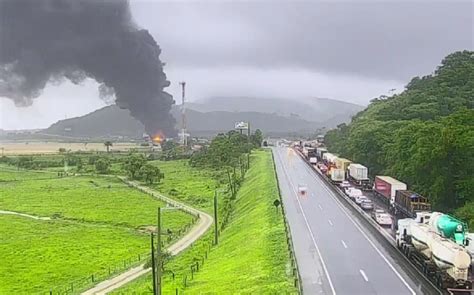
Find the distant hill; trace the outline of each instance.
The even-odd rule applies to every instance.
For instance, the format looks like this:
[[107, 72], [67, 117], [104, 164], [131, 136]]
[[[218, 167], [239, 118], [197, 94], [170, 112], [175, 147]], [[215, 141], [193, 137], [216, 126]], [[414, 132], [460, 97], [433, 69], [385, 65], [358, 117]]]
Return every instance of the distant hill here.
[[[234, 128], [234, 122], [243, 121], [251, 122], [251, 129], [259, 128], [268, 134], [311, 133], [322, 127], [334, 127], [343, 122], [348, 122], [352, 116], [360, 110], [361, 106], [328, 99], [316, 99], [308, 104], [279, 99], [234, 98], [214, 98], [201, 102], [187, 104], [187, 129], [194, 135], [211, 135]], [[121, 109], [116, 106], [108, 106], [83, 116], [59, 121], [41, 132], [43, 133], [66, 136], [81, 137], [109, 137], [120, 136], [138, 138], [142, 136], [144, 129], [142, 124], [130, 116], [128, 110]], [[174, 106], [172, 113], [178, 123], [177, 128], [179, 129], [181, 118], [180, 106]]]
[[[259, 128], [268, 133], [310, 132], [322, 126], [314, 122], [310, 122], [299, 118], [285, 117], [274, 114], [270, 114], [254, 112], [236, 112], [214, 111], [205, 113], [188, 109], [187, 112], [188, 131], [195, 135], [210, 135], [229, 130], [234, 128], [234, 123], [240, 121], [246, 121], [251, 122], [251, 129]], [[114, 105], [108, 106], [81, 117], [61, 120], [42, 131], [42, 133], [78, 137], [111, 137], [122, 136], [136, 138], [140, 138], [144, 132], [144, 128], [142, 124], [129, 115], [128, 111]], [[175, 107], [172, 112], [178, 123], [181, 122], [181, 115], [179, 107]]]
[[337, 118], [338, 123], [350, 121], [351, 117], [364, 108], [363, 106], [331, 99], [319, 98], [309, 98], [302, 102], [288, 99], [266, 98], [242, 97], [212, 97], [204, 100], [187, 104], [189, 108], [195, 110], [203, 112], [219, 111], [236, 112], [251, 112], [270, 113], [288, 117], [299, 117], [304, 120], [316, 122], [325, 122]]

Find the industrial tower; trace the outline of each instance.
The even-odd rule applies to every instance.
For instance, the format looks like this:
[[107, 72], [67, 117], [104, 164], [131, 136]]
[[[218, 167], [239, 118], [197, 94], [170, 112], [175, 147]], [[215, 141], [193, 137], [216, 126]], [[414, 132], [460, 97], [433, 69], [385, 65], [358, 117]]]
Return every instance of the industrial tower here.
[[182, 125], [181, 134], [182, 138], [181, 138], [183, 146], [187, 147], [187, 143], [186, 124], [186, 118], [185, 99], [185, 88], [186, 82], [180, 82], [180, 84], [182, 88], [182, 103], [181, 108], [182, 114], [181, 112], [182, 118]]

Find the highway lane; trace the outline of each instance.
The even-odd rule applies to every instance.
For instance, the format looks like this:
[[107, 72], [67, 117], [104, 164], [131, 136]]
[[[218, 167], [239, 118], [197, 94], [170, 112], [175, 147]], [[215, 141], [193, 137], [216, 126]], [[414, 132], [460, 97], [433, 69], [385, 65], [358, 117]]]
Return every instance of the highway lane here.
[[[293, 240], [298, 265], [302, 279], [305, 294], [420, 294], [427, 293], [426, 288], [411, 274], [407, 273], [372, 235], [335, 197], [322, 180], [318, 178], [295, 152], [288, 148], [273, 148], [276, 167], [284, 204]], [[306, 196], [298, 196], [297, 186], [303, 184], [309, 189]]]

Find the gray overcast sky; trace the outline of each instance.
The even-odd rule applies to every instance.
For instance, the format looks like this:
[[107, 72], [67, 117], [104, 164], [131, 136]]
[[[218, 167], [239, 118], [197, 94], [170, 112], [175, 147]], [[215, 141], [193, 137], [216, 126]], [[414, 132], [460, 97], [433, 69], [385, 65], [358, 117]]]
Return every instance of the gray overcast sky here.
[[[153, 1], [131, 0], [132, 13], [138, 26], [148, 29], [162, 48], [162, 59], [166, 64], [165, 70], [171, 83], [168, 90], [179, 100], [179, 81], [186, 80], [189, 99], [196, 100], [216, 95], [272, 96], [293, 99], [302, 99], [313, 96], [333, 98], [363, 104], [393, 88], [400, 90], [413, 76], [430, 74], [443, 57], [455, 50], [474, 49], [474, 4], [470, 1], [334, 1], [329, 2], [302, 1]], [[59, 119], [80, 115], [105, 105], [98, 97], [95, 82], [89, 80], [79, 87], [68, 83], [50, 87], [28, 108], [16, 108], [8, 99], [0, 98], [1, 116], [0, 127], [5, 129], [45, 127]]]

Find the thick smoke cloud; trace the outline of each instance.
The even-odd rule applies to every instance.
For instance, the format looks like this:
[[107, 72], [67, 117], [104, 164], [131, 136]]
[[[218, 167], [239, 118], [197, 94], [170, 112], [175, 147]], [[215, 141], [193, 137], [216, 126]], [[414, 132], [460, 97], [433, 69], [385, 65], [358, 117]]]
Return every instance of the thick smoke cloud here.
[[117, 104], [122, 108], [128, 108], [131, 114], [145, 125], [146, 132], [151, 135], [161, 130], [168, 136], [175, 134], [174, 126], [175, 122], [169, 112], [174, 101], [170, 95], [162, 90], [169, 85], [163, 70], [163, 65], [159, 58], [161, 50], [148, 31], [137, 28], [132, 19], [128, 1], [68, 0], [0, 0], [0, 96], [11, 98], [17, 106], [30, 106], [34, 98], [38, 97], [48, 82], [60, 82], [67, 79], [77, 84], [89, 77], [100, 83], [100, 94], [106, 96], [115, 95]]

